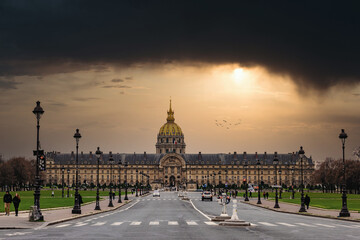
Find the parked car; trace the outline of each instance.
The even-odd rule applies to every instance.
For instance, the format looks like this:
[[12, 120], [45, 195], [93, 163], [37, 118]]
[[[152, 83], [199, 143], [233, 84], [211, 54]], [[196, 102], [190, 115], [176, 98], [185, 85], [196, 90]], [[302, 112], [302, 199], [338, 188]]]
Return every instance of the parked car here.
[[153, 195], [153, 197], [160, 197], [160, 193], [159, 190], [154, 190]]
[[212, 201], [213, 197], [211, 193], [212, 192], [206, 191], [205, 190], [202, 194], [202, 201], [204, 201], [206, 199]]

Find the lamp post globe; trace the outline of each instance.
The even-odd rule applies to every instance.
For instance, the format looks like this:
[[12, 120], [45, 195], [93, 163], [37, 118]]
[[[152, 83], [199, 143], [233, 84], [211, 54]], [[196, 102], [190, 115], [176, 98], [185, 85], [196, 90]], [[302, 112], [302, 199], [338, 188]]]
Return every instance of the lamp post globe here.
[[274, 155], [273, 163], [275, 170], [275, 191], [276, 189], [275, 196], [275, 203], [274, 208], [280, 208], [278, 201], [278, 196], [277, 179], [277, 165], [279, 164], [279, 160], [277, 156], [277, 152], [275, 152]]
[[303, 178], [303, 158], [305, 153], [302, 146], [301, 145], [299, 152], [298, 152], [300, 159], [300, 164], [301, 180], [301, 206], [299, 210], [299, 212], [306, 212], [304, 198], [304, 194], [303, 187], [304, 189]]
[[34, 205], [36, 209], [31, 216], [31, 219], [35, 221], [43, 221], [44, 219], [40, 209], [40, 188], [41, 182], [40, 175], [39, 170], [40, 172], [40, 157], [43, 153], [43, 150], [40, 150], [39, 129], [40, 131], [40, 119], [44, 112], [43, 108], [40, 105], [40, 101], [36, 101], [36, 106], [32, 112], [36, 116], [37, 124], [37, 136], [36, 149], [34, 152], [34, 156], [36, 156], [36, 163], [35, 182], [34, 201]]
[[96, 199], [96, 203], [95, 210], [101, 210], [99, 202], [100, 199], [99, 194], [99, 170], [100, 158], [102, 154], [102, 152], [101, 152], [99, 147], [97, 147], [97, 152], [96, 150], [95, 154], [97, 158], [97, 186]]
[[128, 200], [128, 196], [127, 195], [128, 190], [127, 175], [127, 171], [128, 163], [126, 160], [124, 164], [125, 172], [125, 195], [124, 200]]
[[81, 214], [80, 198], [79, 195], [78, 189], [79, 185], [78, 176], [78, 146], [80, 138], [81, 138], [81, 134], [79, 133], [79, 129], [76, 129], [76, 131], [73, 137], [75, 138], [76, 142], [76, 170], [75, 195], [75, 199], [74, 206], [72, 210], [72, 213], [75, 214]]
[[109, 184], [110, 188], [109, 193], [109, 202], [108, 207], [114, 207], [113, 203], [112, 202], [113, 197], [112, 186], [112, 167], [114, 162], [114, 158], [113, 157], [112, 152], [110, 152], [109, 155], [110, 172], [110, 179]]
[[261, 188], [260, 190], [261, 185], [260, 182], [261, 184], [260, 179], [260, 166], [261, 164], [259, 158], [258, 160], [257, 151], [256, 153], [257, 166], [258, 174], [258, 199], [257, 204], [262, 204], [261, 199]]
[[118, 164], [119, 181], [119, 194], [118, 203], [122, 203], [121, 196], [121, 168], [122, 162], [120, 158]]
[[342, 143], [343, 157], [343, 173], [342, 196], [342, 208], [339, 214], [339, 217], [350, 217], [350, 212], [348, 211], [347, 204], [347, 198], [346, 181], [345, 162], [345, 142], [347, 137], [348, 137], [344, 130], [345, 129], [341, 129], [341, 134], [340, 132], [339, 137]]

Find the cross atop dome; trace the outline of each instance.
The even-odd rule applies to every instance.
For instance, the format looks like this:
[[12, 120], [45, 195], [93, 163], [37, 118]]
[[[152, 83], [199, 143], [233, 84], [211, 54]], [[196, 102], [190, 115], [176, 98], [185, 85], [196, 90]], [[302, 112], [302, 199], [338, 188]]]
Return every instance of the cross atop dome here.
[[167, 118], [167, 122], [174, 122], [175, 118], [174, 117], [174, 111], [172, 110], [171, 103], [171, 97], [170, 99], [170, 107], [168, 112], [167, 110], [168, 117]]

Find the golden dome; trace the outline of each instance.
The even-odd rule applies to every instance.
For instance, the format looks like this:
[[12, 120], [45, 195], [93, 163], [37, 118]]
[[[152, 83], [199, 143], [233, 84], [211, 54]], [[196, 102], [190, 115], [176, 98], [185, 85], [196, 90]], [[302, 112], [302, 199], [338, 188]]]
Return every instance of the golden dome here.
[[161, 127], [159, 131], [159, 135], [172, 136], [179, 136], [183, 135], [181, 128], [175, 123], [174, 112], [171, 107], [171, 99], [170, 102], [170, 107], [169, 111], [167, 111], [168, 116], [167, 119], [167, 123], [166, 123]]

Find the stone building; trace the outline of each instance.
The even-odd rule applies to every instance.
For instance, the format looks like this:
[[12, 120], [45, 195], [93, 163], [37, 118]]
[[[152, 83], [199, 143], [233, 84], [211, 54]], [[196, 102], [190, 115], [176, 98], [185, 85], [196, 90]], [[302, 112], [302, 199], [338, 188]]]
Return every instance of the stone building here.
[[[301, 161], [298, 151], [285, 154], [277, 154], [278, 164], [273, 164], [275, 153], [249, 154], [245, 152], [241, 153], [233, 152], [234, 153], [205, 154], [200, 152], [195, 154], [187, 154], [184, 134], [181, 129], [175, 122], [174, 113], [171, 104], [168, 112], [167, 121], [160, 129], [156, 141], [156, 154], [145, 153], [103, 153], [100, 158], [99, 180], [101, 185], [109, 185], [110, 181], [117, 184], [126, 182], [133, 185], [137, 182], [146, 185], [148, 181], [153, 188], [170, 187], [185, 187], [193, 189], [204, 184], [209, 184], [213, 185], [224, 184], [230, 185], [234, 184], [241, 185], [244, 179], [247, 179], [249, 184], [256, 185], [260, 182], [270, 185], [282, 184], [291, 185], [298, 185], [301, 181]], [[76, 169], [74, 152], [64, 154], [53, 152], [48, 152], [47, 158], [46, 183], [62, 183], [62, 168], [66, 169], [64, 173], [65, 185], [69, 176], [70, 184], [75, 183], [75, 175]], [[93, 152], [87, 153], [79, 152], [79, 183], [96, 184], [97, 168], [97, 158]], [[303, 156], [303, 167], [304, 185], [308, 184], [314, 169], [313, 159]], [[110, 154], [114, 160], [112, 167], [112, 174], [110, 174], [111, 166], [109, 159]], [[144, 173], [150, 177], [148, 178], [139, 173]], [[275, 168], [277, 176], [275, 178]]]

